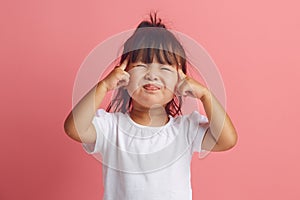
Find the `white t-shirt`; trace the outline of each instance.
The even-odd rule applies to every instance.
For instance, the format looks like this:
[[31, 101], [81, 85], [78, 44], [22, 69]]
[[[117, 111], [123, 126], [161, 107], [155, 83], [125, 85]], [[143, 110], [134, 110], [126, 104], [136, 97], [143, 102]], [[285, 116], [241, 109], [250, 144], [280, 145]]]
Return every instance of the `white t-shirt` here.
[[92, 121], [97, 133], [97, 138], [95, 143], [91, 144], [83, 144], [83, 147], [87, 153], [92, 154], [102, 162], [104, 192], [104, 196], [103, 200], [192, 200], [192, 192], [190, 178], [190, 165], [193, 152], [201, 152], [201, 144], [208, 125], [208, 121], [206, 117], [195, 111], [188, 115], [180, 116], [174, 118], [170, 115], [168, 123], [160, 127], [149, 127], [138, 124], [131, 119], [128, 113], [109, 113], [102, 109], [98, 109]]

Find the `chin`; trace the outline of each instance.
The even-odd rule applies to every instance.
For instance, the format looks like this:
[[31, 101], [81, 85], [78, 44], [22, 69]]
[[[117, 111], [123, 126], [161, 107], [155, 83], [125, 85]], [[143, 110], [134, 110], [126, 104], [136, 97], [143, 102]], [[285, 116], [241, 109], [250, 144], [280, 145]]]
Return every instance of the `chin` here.
[[161, 95], [163, 94], [149, 94], [139, 90], [136, 90], [132, 95], [132, 97], [133, 101], [140, 105], [140, 106], [148, 108], [155, 107], [165, 107], [165, 105], [173, 99], [173, 93], [167, 94]]
[[152, 101], [151, 101], [148, 99], [142, 99], [136, 100], [138, 99], [133, 99], [133, 105], [134, 103], [136, 107], [137, 106], [142, 107], [147, 109], [154, 108], [162, 108], [162, 107], [164, 108], [166, 104], [162, 102]]

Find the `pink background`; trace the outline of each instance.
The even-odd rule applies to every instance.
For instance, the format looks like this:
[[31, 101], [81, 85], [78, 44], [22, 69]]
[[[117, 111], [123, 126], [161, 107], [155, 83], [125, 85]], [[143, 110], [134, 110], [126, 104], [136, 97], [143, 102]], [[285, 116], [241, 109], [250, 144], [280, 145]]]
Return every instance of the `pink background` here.
[[101, 164], [83, 151], [81, 145], [67, 137], [63, 130], [63, 122], [72, 105], [72, 91], [76, 73], [84, 59], [95, 46], [109, 37], [122, 31], [134, 28], [146, 15], [151, 9], [156, 9], [169, 26], [190, 36], [202, 44], [212, 57], [222, 74], [227, 93], [227, 109], [237, 129], [239, 136], [238, 146], [228, 152], [212, 153], [201, 161], [195, 153], [192, 163], [192, 182], [194, 199], [218, 200], [260, 200], [267, 199], [280, 200], [284, 199], [295, 200], [300, 199], [299, 182], [300, 178], [299, 123], [299, 110], [300, 95], [298, 86], [300, 77], [300, 23], [299, 2], [295, 0], [278, 1], [264, 0], [242, 1], [238, 0], [216, 1], [163, 1], [157, 0], [149, 1], [91, 1], [51, 0], [39, 1], [30, 0], [26, 1], [6, 1], [1, 3], [0, 12], [1, 78], [1, 129], [0, 200], [35, 200], [39, 199], [48, 200], [82, 199], [100, 200], [103, 192], [102, 185]]

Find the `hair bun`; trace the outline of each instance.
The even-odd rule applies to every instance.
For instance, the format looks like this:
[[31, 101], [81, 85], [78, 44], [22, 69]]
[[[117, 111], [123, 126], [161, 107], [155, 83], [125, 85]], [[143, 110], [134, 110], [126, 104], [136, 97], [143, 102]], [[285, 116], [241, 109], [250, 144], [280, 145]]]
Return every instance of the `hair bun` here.
[[157, 14], [155, 11], [154, 13], [150, 13], [149, 15], [150, 17], [150, 21], [146, 21], [146, 20], [141, 22], [138, 26], [137, 28], [155, 27], [162, 28], [166, 28], [166, 27], [162, 22], [161, 18], [159, 18], [158, 19]]

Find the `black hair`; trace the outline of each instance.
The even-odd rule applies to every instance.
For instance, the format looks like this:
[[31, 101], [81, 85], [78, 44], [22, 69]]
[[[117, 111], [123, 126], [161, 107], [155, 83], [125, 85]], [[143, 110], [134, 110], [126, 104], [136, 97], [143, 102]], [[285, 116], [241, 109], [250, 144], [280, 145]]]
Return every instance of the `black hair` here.
[[[120, 61], [122, 64], [127, 58], [128, 62], [127, 66], [131, 63], [140, 62], [147, 63], [152, 63], [154, 58], [156, 58], [157, 62], [161, 64], [166, 64], [181, 67], [181, 69], [186, 75], [186, 57], [185, 52], [182, 46], [173, 33], [169, 31], [163, 23], [161, 19], [157, 17], [157, 13], [150, 13], [150, 21], [145, 20], [140, 23], [131, 37], [125, 42], [123, 52]], [[106, 110], [109, 111], [113, 110], [114, 112], [119, 111], [124, 113], [130, 110], [132, 106], [132, 100], [126, 89], [122, 88], [119, 88], [115, 96], [108, 106]], [[175, 95], [172, 100], [166, 104], [165, 108], [167, 115], [175, 116], [181, 114], [182, 98]]]

